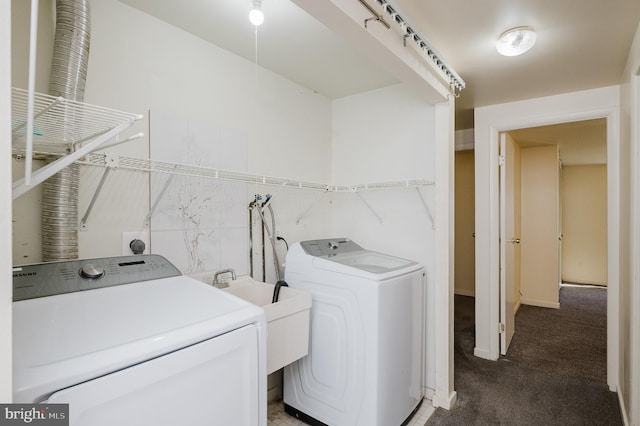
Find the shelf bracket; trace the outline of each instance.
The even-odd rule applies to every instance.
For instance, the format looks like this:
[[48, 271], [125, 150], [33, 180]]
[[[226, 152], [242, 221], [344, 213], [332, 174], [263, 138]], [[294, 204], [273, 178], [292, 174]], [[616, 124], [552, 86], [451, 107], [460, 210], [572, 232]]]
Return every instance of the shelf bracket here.
[[98, 185], [84, 215], [81, 220], [80, 225], [80, 231], [87, 231], [87, 222], [90, 214], [100, 193], [105, 182], [112, 168], [107, 167], [104, 172]]
[[114, 142], [110, 144], [101, 147], [102, 149], [106, 149], [135, 140], [144, 137], [144, 132], [140, 132], [136, 134], [126, 138], [122, 140], [120, 140], [120, 135], [117, 135]]
[[302, 220], [330, 191], [328, 187], [327, 190], [323, 192], [321, 196], [316, 199], [307, 209], [296, 218], [296, 225], [298, 225]]
[[366, 30], [369, 21], [376, 21], [381, 23], [388, 29], [390, 29], [390, 24], [385, 21], [383, 16], [380, 14], [371, 6], [364, 0], [359, 0], [362, 5], [372, 14], [375, 16], [364, 20], [364, 26]]
[[355, 192], [363, 203], [364, 203], [373, 215], [377, 218], [381, 225], [382, 224], [383, 224], [382, 218], [379, 216], [370, 204], [362, 195], [360, 192]]
[[97, 137], [93, 140], [75, 151], [60, 158], [44, 167], [37, 170], [30, 175], [30, 183], [26, 183], [29, 179], [22, 178], [13, 183], [12, 199], [14, 200], [28, 191], [32, 187], [41, 183], [47, 179], [86, 155], [94, 151], [107, 141], [115, 136], [131, 125], [131, 122], [124, 122], [109, 131]]
[[422, 192], [421, 192], [419, 187], [416, 187], [416, 190], [424, 208], [431, 222], [431, 225], [432, 229], [435, 229], [435, 222], [432, 214], [430, 210]]
[[280, 186], [275, 193], [276, 194], [271, 195], [261, 208], [263, 213], [265, 210], [279, 194], [282, 190], [289, 182], [290, 181], [286, 180]]
[[150, 221], [152, 216], [169, 187], [176, 175], [174, 174], [170, 174], [165, 183], [163, 187], [158, 195], [144, 221], [144, 228], [150, 228]]

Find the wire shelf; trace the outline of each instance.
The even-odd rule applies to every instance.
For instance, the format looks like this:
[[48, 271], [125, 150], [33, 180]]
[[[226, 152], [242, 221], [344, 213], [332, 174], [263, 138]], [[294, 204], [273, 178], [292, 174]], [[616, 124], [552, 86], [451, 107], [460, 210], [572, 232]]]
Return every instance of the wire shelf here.
[[[102, 146], [108, 140], [115, 137], [144, 116], [87, 104], [12, 87], [12, 150], [14, 154], [25, 153], [25, 175], [12, 184], [12, 197], [15, 199], [69, 165]], [[64, 155], [36, 171], [32, 169], [33, 152], [45, 152]], [[32, 130], [29, 135], [27, 129], [32, 125]]]
[[[124, 123], [131, 123], [143, 117], [139, 115], [97, 106], [40, 93], [34, 93], [34, 119], [33, 132], [34, 150], [52, 153], [64, 153], [73, 151], [76, 146], [106, 133]], [[28, 111], [28, 91], [20, 88], [12, 88], [12, 147], [15, 151], [22, 151], [26, 149], [26, 134]]]
[[255, 184], [335, 192], [357, 192], [366, 190], [431, 186], [436, 182], [416, 179], [354, 185], [335, 185], [302, 181], [276, 177], [272, 177], [190, 165], [179, 164], [147, 159], [119, 156], [108, 154], [96, 153], [88, 156], [86, 161], [82, 164], [117, 168], [136, 171], [155, 172], [177, 175], [224, 180]]
[[150, 159], [145, 159], [96, 153], [88, 156], [84, 164], [117, 168], [122, 169], [138, 171], [164, 173], [172, 175], [178, 175], [212, 179], [216, 179], [271, 186], [280, 186], [325, 191], [331, 190], [330, 186], [325, 184], [301, 181], [252, 174], [204, 167], [159, 161]]
[[[276, 198], [282, 188], [295, 188], [320, 191], [324, 194], [331, 192], [346, 192], [358, 194], [363, 202], [382, 224], [382, 219], [365, 199], [360, 195], [361, 191], [401, 188], [415, 188], [431, 221], [433, 228], [434, 224], [433, 216], [420, 190], [421, 187], [434, 186], [436, 182], [429, 180], [413, 179], [355, 185], [334, 185], [302, 181], [244, 173], [205, 167], [166, 162], [148, 159], [120, 156], [107, 152], [102, 153], [93, 153], [86, 156], [84, 160], [78, 162], [83, 165], [105, 167], [103, 177], [81, 222], [81, 228], [85, 229], [87, 220], [94, 203], [99, 195], [103, 183], [111, 169], [120, 169], [133, 171], [162, 173], [168, 175], [164, 188], [153, 203], [151, 208], [145, 220], [145, 227], [149, 226], [150, 220], [160, 200], [176, 175], [189, 177], [222, 180], [279, 187], [278, 191], [271, 197], [270, 201]], [[314, 203], [295, 220], [298, 224], [316, 203]]]

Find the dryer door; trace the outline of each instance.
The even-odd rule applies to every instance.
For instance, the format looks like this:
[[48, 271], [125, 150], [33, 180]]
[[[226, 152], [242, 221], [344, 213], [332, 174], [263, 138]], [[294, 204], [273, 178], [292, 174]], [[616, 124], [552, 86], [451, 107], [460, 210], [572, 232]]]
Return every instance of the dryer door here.
[[266, 421], [260, 417], [259, 381], [258, 331], [252, 324], [220, 336], [128, 368], [54, 393], [45, 403], [69, 403], [70, 426], [154, 425], [159, 426], [192, 425], [264, 425]]

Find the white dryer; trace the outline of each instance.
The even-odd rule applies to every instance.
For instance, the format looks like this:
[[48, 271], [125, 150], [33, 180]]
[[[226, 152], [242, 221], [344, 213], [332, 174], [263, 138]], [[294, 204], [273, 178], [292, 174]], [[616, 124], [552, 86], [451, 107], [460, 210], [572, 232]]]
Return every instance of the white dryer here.
[[405, 423], [419, 406], [423, 397], [422, 375], [423, 331], [423, 309], [425, 274], [423, 266], [416, 262], [367, 250], [346, 238], [306, 241], [291, 245], [286, 258], [285, 279], [291, 287], [305, 290], [312, 294], [309, 355], [284, 369], [284, 397], [285, 411], [313, 425], [350, 426], [398, 426]]
[[266, 425], [266, 324], [263, 310], [238, 298], [183, 275], [163, 257], [154, 254], [49, 263], [14, 267], [13, 340], [13, 402], [50, 404], [59, 403], [69, 404], [69, 425], [76, 426], [150, 425], [157, 426], [194, 425]]

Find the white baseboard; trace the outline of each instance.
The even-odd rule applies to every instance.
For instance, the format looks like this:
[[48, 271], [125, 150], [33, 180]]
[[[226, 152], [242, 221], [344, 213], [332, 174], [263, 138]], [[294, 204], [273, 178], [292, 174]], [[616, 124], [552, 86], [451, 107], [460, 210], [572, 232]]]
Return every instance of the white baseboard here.
[[522, 302], [522, 300], [519, 300], [516, 304], [514, 308], [514, 316], [517, 313], [521, 306]]
[[491, 361], [495, 361], [498, 359], [491, 357], [489, 351], [475, 347], [474, 350], [474, 356], [484, 359], [491, 360]]
[[553, 302], [543, 301], [522, 297], [520, 301], [521, 304], [535, 306], [539, 307], [550, 308], [558, 309], [561, 307], [560, 306], [559, 302]]
[[625, 407], [624, 397], [618, 389], [618, 390], [617, 394], [620, 408], [621, 415], [623, 422], [624, 426], [630, 426], [629, 419], [626, 406]]
[[426, 399], [433, 400], [433, 398], [435, 394], [435, 390], [431, 388], [427, 387], [425, 387], [423, 388], [424, 392], [424, 398]]
[[454, 294], [457, 295], [473, 297], [475, 297], [475, 291], [471, 290], [457, 289], [454, 288]]
[[433, 407], [440, 407], [449, 410], [454, 407], [457, 400], [457, 394], [454, 390], [451, 394], [443, 396], [438, 394], [437, 391], [432, 400]]

